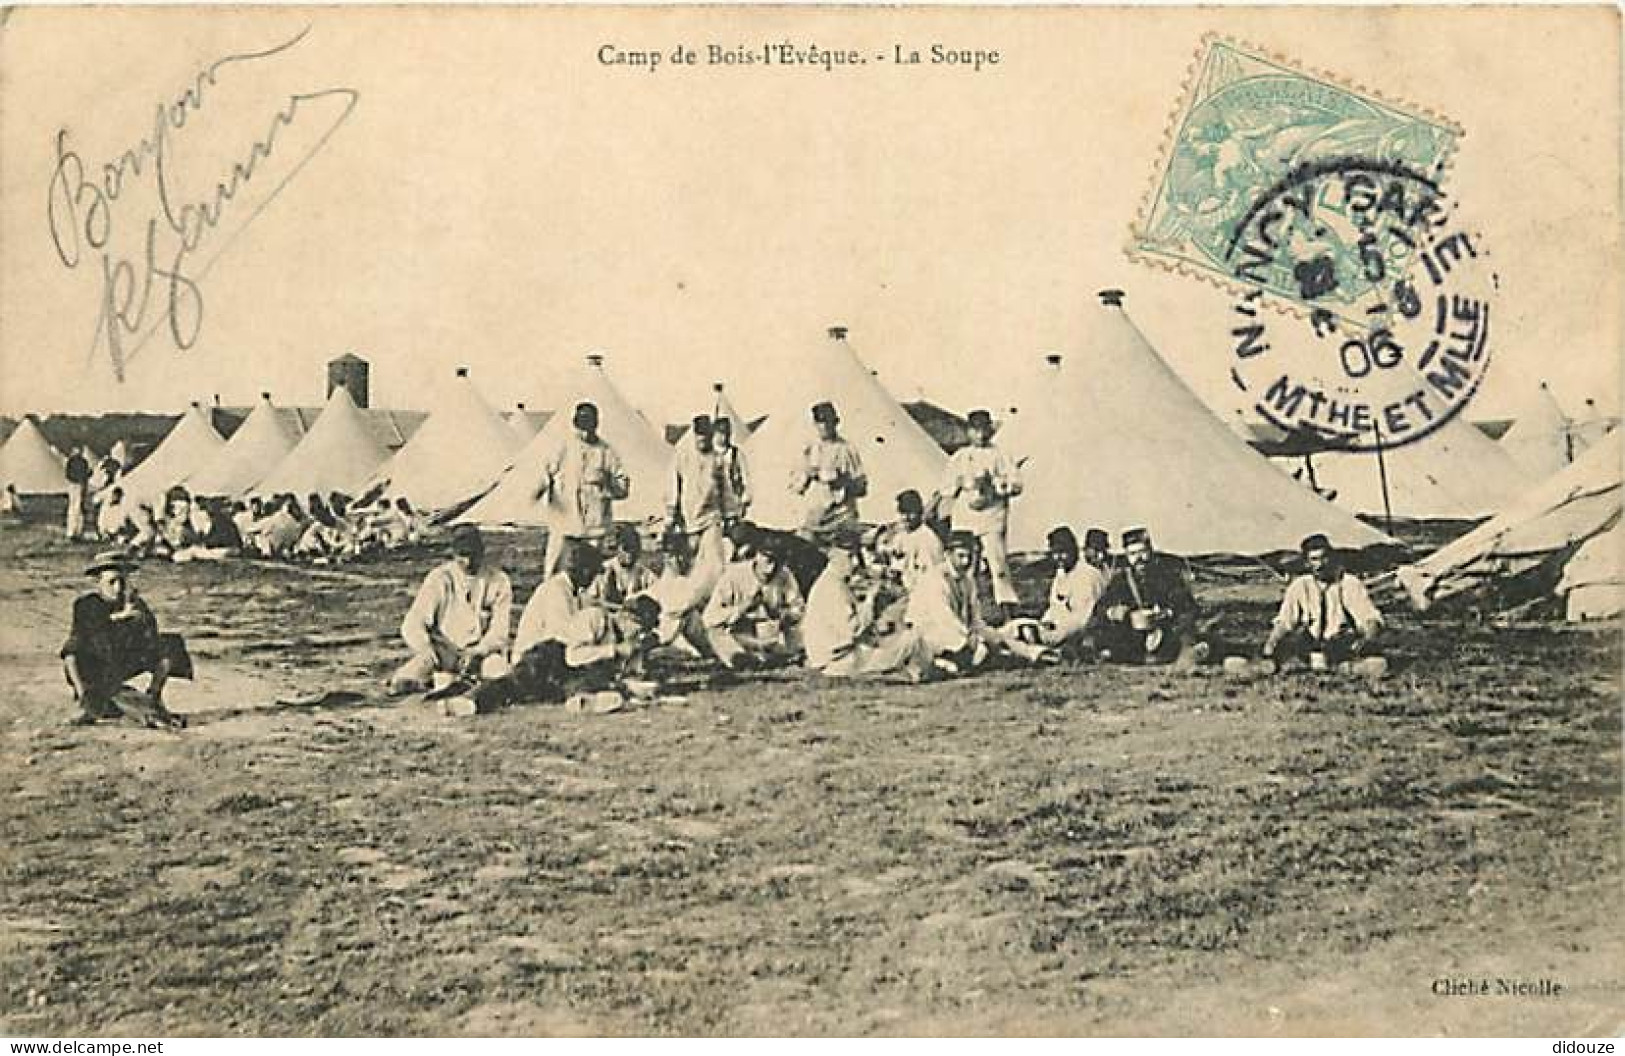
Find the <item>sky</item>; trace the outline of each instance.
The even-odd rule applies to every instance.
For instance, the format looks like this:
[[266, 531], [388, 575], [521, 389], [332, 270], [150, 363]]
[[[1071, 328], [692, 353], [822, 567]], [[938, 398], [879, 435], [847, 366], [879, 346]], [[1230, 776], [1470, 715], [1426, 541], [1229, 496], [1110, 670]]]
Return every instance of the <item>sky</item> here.
[[[1082, 346], [1103, 286], [1126, 289], [1128, 311], [1177, 372], [1221, 415], [1231, 410], [1231, 295], [1124, 255], [1204, 34], [1216, 31], [1444, 116], [1465, 129], [1448, 187], [1493, 250], [1499, 279], [1493, 364], [1469, 416], [1513, 417], [1543, 379], [1572, 413], [1589, 397], [1617, 409], [1622, 341], [1619, 26], [1610, 8], [1210, 9], [372, 9], [12, 9], [0, 32], [0, 412], [181, 408], [191, 399], [241, 405], [268, 390], [279, 403], [319, 404], [326, 360], [351, 351], [371, 361], [374, 406], [432, 407], [437, 386], [464, 364], [495, 406], [553, 407], [571, 396], [567, 379], [587, 351], [604, 351], [614, 381], [654, 419], [686, 419], [720, 379], [746, 415], [782, 404], [786, 365], [836, 323], [894, 394], [961, 408], [999, 404], [1043, 354]], [[758, 48], [764, 40], [882, 54], [920, 50], [920, 66], [873, 62], [854, 68], [705, 66], [705, 46]], [[931, 44], [1000, 54], [980, 71], [930, 62]], [[257, 153], [252, 175], [220, 206], [219, 183]], [[660, 67], [606, 61], [632, 52], [662, 54]], [[700, 52], [692, 68], [670, 61], [679, 44]]]

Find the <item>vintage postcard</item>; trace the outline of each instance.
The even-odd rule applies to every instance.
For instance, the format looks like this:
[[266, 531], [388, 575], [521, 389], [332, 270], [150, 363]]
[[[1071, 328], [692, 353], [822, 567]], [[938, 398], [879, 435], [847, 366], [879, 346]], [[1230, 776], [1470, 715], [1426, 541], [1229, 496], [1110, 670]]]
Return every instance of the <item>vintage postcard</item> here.
[[1621, 937], [1622, 284], [1620, 11], [1599, 7], [502, 7], [0, 7], [0, 645], [12, 676], [0, 702], [0, 1032], [28, 1037], [696, 1035], [1602, 1035], [1625, 1029], [1625, 941]]

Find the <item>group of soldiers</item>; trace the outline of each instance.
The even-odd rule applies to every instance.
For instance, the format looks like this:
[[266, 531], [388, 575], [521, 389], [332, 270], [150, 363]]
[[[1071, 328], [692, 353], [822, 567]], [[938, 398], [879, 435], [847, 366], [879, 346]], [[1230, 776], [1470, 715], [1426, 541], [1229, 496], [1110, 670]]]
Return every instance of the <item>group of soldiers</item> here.
[[[580, 403], [572, 416], [574, 431], [546, 463], [534, 494], [554, 511], [540, 583], [515, 620], [511, 578], [488, 557], [485, 536], [472, 524], [450, 529], [448, 558], [427, 573], [399, 627], [409, 656], [387, 680], [391, 694], [433, 693], [461, 713], [485, 712], [526, 700], [566, 700], [606, 711], [659, 689], [658, 659], [700, 661], [732, 673], [799, 664], [830, 678], [883, 677], [919, 682], [961, 676], [995, 663], [1042, 664], [1077, 661], [1198, 665], [1213, 652], [1183, 562], [1157, 551], [1147, 527], [1125, 530], [1115, 557], [1106, 531], [1056, 526], [1046, 540], [1052, 575], [1043, 610], [1024, 616], [1010, 570], [1007, 540], [1010, 505], [1022, 492], [1020, 468], [993, 444], [994, 422], [986, 410], [969, 414], [970, 444], [956, 452], [929, 499], [913, 489], [895, 495], [896, 520], [866, 531], [857, 514], [869, 481], [858, 449], [841, 435], [839, 410], [827, 400], [809, 410], [816, 435], [804, 446], [787, 486], [802, 503], [799, 530], [779, 533], [750, 523], [752, 479], [728, 420], [697, 416], [667, 475], [664, 517], [646, 534], [614, 519], [614, 504], [630, 494], [630, 482], [613, 448], [597, 433], [597, 407]], [[98, 576], [97, 590], [76, 602], [73, 630], [61, 653], [86, 722], [138, 707], [146, 722], [170, 724], [161, 699], [164, 682], [189, 664], [179, 637], [158, 635], [155, 617], [130, 586], [131, 554], [101, 554], [86, 572]], [[1370, 658], [1383, 619], [1324, 535], [1312, 535], [1301, 544], [1307, 571], [1290, 581], [1261, 654], [1270, 663], [1300, 656], [1317, 668]], [[244, 527], [292, 514], [286, 495], [250, 513]], [[172, 495], [165, 514], [190, 519], [189, 504]], [[153, 676], [144, 696], [124, 684], [143, 671]], [[300, 535], [331, 527], [307, 514]], [[979, 579], [983, 566], [993, 591], [986, 603]]]
[[356, 500], [342, 493], [311, 493], [303, 499], [286, 493], [236, 500], [191, 494], [183, 485], [174, 485], [153, 501], [129, 492], [124, 464], [111, 454], [91, 469], [83, 449], [71, 455], [64, 470], [69, 484], [66, 532], [71, 540], [92, 540], [120, 547], [129, 557], [169, 559], [178, 562], [221, 559], [240, 555], [265, 558], [337, 561], [371, 552], [393, 550], [426, 540], [435, 533], [429, 517], [404, 498], [370, 494]]
[[[1124, 531], [1115, 560], [1105, 531], [1057, 526], [1047, 537], [1053, 575], [1043, 612], [1024, 617], [1010, 568], [1007, 541], [1010, 503], [1021, 493], [1020, 467], [994, 445], [991, 414], [976, 410], [968, 417], [971, 443], [955, 453], [929, 500], [913, 489], [895, 496], [897, 520], [865, 532], [857, 513], [869, 481], [858, 449], [841, 435], [838, 408], [822, 401], [809, 410], [816, 435], [804, 446], [787, 486], [802, 502], [798, 531], [774, 532], [750, 523], [751, 477], [726, 421], [697, 416], [667, 475], [665, 515], [647, 540], [634, 526], [614, 522], [613, 503], [629, 495], [630, 483], [612, 448], [597, 433], [597, 408], [581, 403], [571, 418], [576, 430], [545, 468], [535, 494], [562, 513], [550, 534], [542, 581], [524, 606], [511, 636], [514, 596], [509, 577], [488, 561], [484, 537], [471, 524], [452, 531], [450, 559], [429, 573], [401, 624], [410, 657], [388, 680], [393, 693], [442, 692], [471, 711], [483, 711], [519, 700], [612, 694], [650, 683], [650, 657], [663, 648], [734, 671], [801, 664], [828, 677], [892, 676], [913, 681], [955, 677], [994, 663], [1056, 663], [1065, 659], [1200, 664], [1211, 654], [1183, 563], [1157, 551], [1146, 527]], [[1331, 665], [1368, 653], [1382, 621], [1357, 577], [1347, 572], [1323, 535], [1302, 542], [1308, 572], [1291, 582], [1263, 652], [1274, 660], [1302, 654]], [[979, 574], [984, 565], [993, 590], [985, 604]]]

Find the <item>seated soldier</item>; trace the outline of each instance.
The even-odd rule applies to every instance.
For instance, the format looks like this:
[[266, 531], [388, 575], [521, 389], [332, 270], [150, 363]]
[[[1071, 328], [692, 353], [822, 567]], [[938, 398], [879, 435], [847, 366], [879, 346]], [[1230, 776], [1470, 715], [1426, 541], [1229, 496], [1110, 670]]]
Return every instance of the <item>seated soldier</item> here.
[[1059, 526], [1048, 534], [1048, 550], [1056, 569], [1045, 610], [1039, 620], [1039, 641], [1074, 657], [1086, 655], [1092, 650], [1094, 633], [1100, 621], [1097, 606], [1105, 591], [1110, 577], [1107, 561], [1108, 537], [1102, 529], [1092, 528], [1086, 532], [1083, 551], [1081, 556], [1075, 535], [1069, 527]]
[[133, 526], [130, 522], [129, 512], [124, 501], [125, 497], [123, 488], [115, 485], [104, 493], [103, 500], [97, 510], [95, 528], [97, 537], [105, 541], [123, 541], [133, 533]]
[[655, 575], [641, 561], [641, 539], [636, 528], [628, 523], [614, 526], [606, 538], [606, 559], [598, 576], [588, 589], [588, 597], [613, 609], [621, 607], [629, 598], [647, 591], [655, 583]]
[[177, 485], [169, 489], [165, 495], [162, 514], [157, 523], [157, 536], [152, 545], [152, 552], [181, 561], [189, 560], [202, 537], [193, 523], [193, 505], [190, 495], [185, 488]]
[[128, 553], [139, 556], [156, 554], [161, 556], [168, 553], [160, 535], [159, 521], [151, 506], [144, 502], [133, 502], [127, 495], [123, 503], [128, 512], [128, 522], [121, 534], [126, 541], [125, 548]]
[[386, 497], [379, 497], [374, 504], [363, 511], [364, 524], [359, 534], [362, 547], [389, 551], [396, 550], [410, 542], [413, 526], [410, 516]]
[[485, 712], [523, 700], [557, 700], [572, 692], [604, 692], [638, 670], [642, 657], [657, 644], [658, 603], [644, 594], [630, 599], [615, 613], [587, 595], [602, 568], [603, 560], [594, 545], [577, 540], [565, 549], [561, 570], [542, 582], [525, 606], [513, 649], [511, 674], [484, 684], [472, 697], [477, 711]]
[[[100, 719], [127, 716], [150, 727], [183, 728], [185, 719], [168, 711], [163, 702], [163, 692], [169, 677], [191, 678], [191, 662], [180, 635], [160, 633], [153, 613], [129, 582], [134, 566], [123, 552], [106, 552], [98, 555], [84, 573], [98, 577], [96, 591], [81, 596], [74, 602], [70, 635], [61, 650], [65, 673], [82, 713], [74, 723], [87, 725]], [[128, 680], [145, 672], [150, 678], [144, 693], [126, 684]]]
[[859, 539], [854, 535], [836, 539], [825, 567], [809, 594], [802, 629], [808, 667], [829, 677], [852, 677], [902, 671], [917, 681], [929, 665], [930, 656], [920, 645], [919, 636], [908, 629], [883, 637], [879, 633], [876, 620], [876, 594], [871, 590], [861, 590], [862, 565]]
[[428, 512], [415, 510], [405, 496], [395, 499], [395, 508], [406, 526], [406, 535], [403, 542], [413, 544], [429, 541], [438, 534], [431, 516]]
[[969, 531], [953, 531], [949, 536], [945, 563], [926, 570], [918, 578], [909, 594], [905, 623], [916, 635], [939, 672], [949, 675], [962, 674], [985, 664], [1000, 643], [999, 637], [987, 623], [975, 576], [978, 553], [978, 538]]
[[1099, 603], [1105, 614], [1098, 638], [1102, 658], [1131, 663], [1167, 663], [1183, 657], [1193, 661], [1206, 657], [1206, 643], [1195, 642], [1197, 606], [1179, 561], [1154, 550], [1149, 532], [1144, 528], [1131, 528], [1123, 533], [1124, 560], [1113, 574]]
[[511, 663], [517, 667], [529, 650], [545, 642], [561, 642], [570, 639], [579, 613], [593, 603], [587, 592], [603, 567], [603, 559], [597, 548], [590, 542], [577, 540], [563, 549], [560, 570], [540, 583], [523, 609], [511, 653]]
[[680, 531], [662, 533], [660, 553], [655, 556], [660, 570], [644, 593], [658, 603], [661, 613], [656, 635], [662, 645], [679, 644], [697, 656], [708, 655], [699, 618], [723, 569], [714, 556], [706, 556], [697, 564], [692, 562], [690, 545], [686, 534]]
[[248, 504], [240, 501], [232, 503], [231, 520], [237, 533], [240, 547], [248, 549], [254, 536], [253, 525], [263, 515], [262, 500], [258, 497], [253, 497]]
[[254, 524], [252, 547], [262, 556], [272, 558], [287, 557], [306, 532], [306, 520], [294, 495], [284, 493], [267, 500], [265, 515]]
[[790, 663], [801, 653], [800, 625], [804, 609], [803, 593], [784, 565], [778, 549], [755, 533], [744, 533], [736, 543], [736, 559], [723, 570], [699, 618], [704, 642], [724, 667], [731, 669], [774, 666]]
[[509, 578], [500, 568], [487, 566], [484, 542], [476, 526], [461, 526], [451, 537], [451, 558], [429, 572], [401, 623], [401, 634], [412, 655], [391, 677], [387, 686], [393, 695], [429, 690], [435, 673], [444, 672], [461, 679], [500, 677], [508, 672], [506, 655], [511, 624], [512, 593]]
[[228, 556], [241, 551], [243, 542], [227, 501], [223, 499], [198, 500], [197, 505], [198, 514], [195, 520], [203, 534], [201, 544], [207, 556], [216, 558]]
[[1262, 652], [1265, 658], [1282, 659], [1321, 656], [1316, 665], [1335, 664], [1369, 654], [1383, 621], [1360, 580], [1344, 568], [1342, 560], [1325, 535], [1317, 534], [1305, 538], [1299, 547], [1309, 571], [1290, 581]]
[[18, 520], [22, 519], [24, 513], [22, 500], [14, 484], [8, 483], [5, 487], [4, 492], [0, 494], [0, 514], [8, 518]]
[[904, 589], [909, 591], [922, 573], [945, 562], [946, 558], [942, 541], [936, 530], [926, 522], [924, 502], [919, 492], [911, 489], [899, 493], [895, 499], [899, 519], [882, 532], [878, 547], [891, 561], [898, 574]]

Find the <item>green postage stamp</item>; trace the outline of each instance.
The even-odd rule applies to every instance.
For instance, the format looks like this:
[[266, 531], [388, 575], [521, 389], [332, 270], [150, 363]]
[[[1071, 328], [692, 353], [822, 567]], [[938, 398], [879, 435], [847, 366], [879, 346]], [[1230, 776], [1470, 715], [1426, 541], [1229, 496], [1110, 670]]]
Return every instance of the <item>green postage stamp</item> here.
[[[1371, 253], [1403, 257], [1408, 247], [1370, 244], [1365, 232], [1335, 201], [1320, 201], [1315, 224], [1298, 226], [1282, 235], [1295, 243], [1272, 264], [1242, 271], [1239, 241], [1260, 202], [1318, 168], [1332, 169], [1353, 159], [1438, 186], [1462, 129], [1433, 114], [1385, 101], [1328, 77], [1307, 73], [1261, 51], [1209, 36], [1171, 127], [1171, 136], [1128, 249], [1135, 259], [1207, 279], [1229, 290], [1260, 290], [1291, 302], [1287, 307], [1348, 308], [1372, 291], [1361, 277]], [[1342, 278], [1333, 289], [1319, 288], [1307, 295], [1287, 261], [1323, 260]]]

